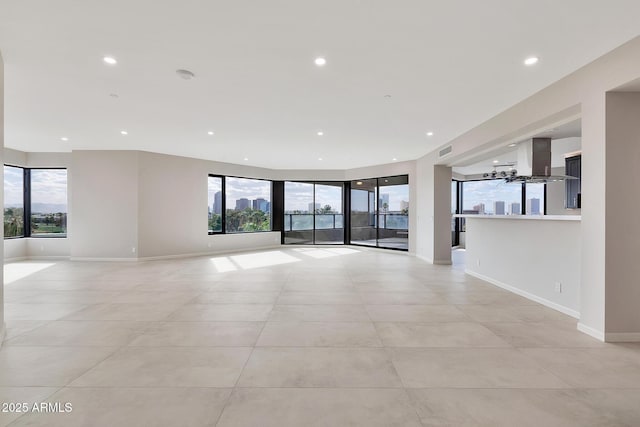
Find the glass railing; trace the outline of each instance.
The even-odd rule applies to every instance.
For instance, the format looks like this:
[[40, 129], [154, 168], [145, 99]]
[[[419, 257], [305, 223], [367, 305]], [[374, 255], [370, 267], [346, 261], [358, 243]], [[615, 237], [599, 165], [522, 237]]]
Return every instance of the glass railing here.
[[[288, 213], [284, 215], [285, 231], [291, 231], [314, 230], [314, 214], [294, 214]], [[343, 214], [315, 214], [315, 229], [339, 229], [343, 228]]]
[[379, 228], [383, 229], [396, 230], [408, 230], [409, 226], [408, 221], [408, 215], [399, 213], [378, 213], [379, 221]]

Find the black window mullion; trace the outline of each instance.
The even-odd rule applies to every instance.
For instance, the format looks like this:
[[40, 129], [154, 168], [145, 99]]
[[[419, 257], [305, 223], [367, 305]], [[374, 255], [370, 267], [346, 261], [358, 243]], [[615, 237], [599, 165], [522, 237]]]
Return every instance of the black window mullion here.
[[521, 185], [521, 215], [526, 215], [526, 184], [524, 181]]
[[24, 168], [23, 183], [24, 188], [23, 195], [23, 202], [24, 206], [23, 211], [24, 217], [23, 221], [24, 227], [24, 237], [31, 237], [31, 172], [29, 168]]
[[221, 193], [222, 191], [221, 198], [221, 223], [222, 233], [226, 235], [226, 209], [227, 211], [226, 204], [226, 177], [221, 177]]
[[343, 189], [343, 217], [344, 239], [344, 244], [351, 244], [351, 234], [351, 181], [346, 181], [348, 182], [344, 182]]

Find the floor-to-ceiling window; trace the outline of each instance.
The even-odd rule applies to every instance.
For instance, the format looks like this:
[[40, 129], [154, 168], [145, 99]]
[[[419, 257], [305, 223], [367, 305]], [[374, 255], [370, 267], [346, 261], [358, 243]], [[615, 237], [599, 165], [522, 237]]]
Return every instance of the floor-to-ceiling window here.
[[350, 243], [355, 244], [373, 246], [377, 246], [377, 226], [376, 222], [377, 198], [377, 179], [353, 180], [351, 184], [350, 200], [351, 204], [350, 219], [351, 219], [350, 238]]
[[343, 183], [337, 183], [325, 182], [325, 183], [315, 183], [315, 234], [314, 238], [316, 244], [344, 244], [343, 208]]
[[289, 244], [344, 244], [343, 192], [343, 182], [320, 182], [316, 183], [302, 182], [292, 182], [286, 181], [285, 186], [284, 231], [284, 243]]
[[352, 181], [350, 198], [351, 206], [350, 216], [351, 220], [351, 234], [350, 243], [355, 244], [394, 249], [408, 250], [409, 218], [409, 195], [408, 176], [386, 177]]
[[379, 196], [378, 215], [379, 219], [378, 224], [378, 246], [386, 248], [403, 249], [408, 250], [408, 236], [409, 226], [408, 222], [409, 198], [408, 176], [400, 176], [398, 177], [378, 178]]

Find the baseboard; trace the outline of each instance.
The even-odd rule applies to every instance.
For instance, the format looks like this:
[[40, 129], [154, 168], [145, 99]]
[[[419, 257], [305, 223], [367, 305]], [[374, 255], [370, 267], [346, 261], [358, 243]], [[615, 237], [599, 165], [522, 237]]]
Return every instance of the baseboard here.
[[604, 342], [605, 340], [605, 335], [603, 332], [588, 326], [582, 323], [578, 322], [577, 327], [578, 330], [599, 340], [600, 341]]
[[281, 248], [283, 245], [278, 244], [276, 245], [261, 246], [252, 248], [244, 248], [216, 251], [212, 251], [192, 253], [155, 256], [130, 258], [88, 257], [71, 257], [70, 261], [89, 261], [98, 262], [102, 261], [109, 262], [139, 262], [161, 260], [179, 259], [206, 256], [214, 256], [234, 253], [249, 252], [259, 250], [263, 250]]
[[604, 342], [640, 342], [640, 333], [604, 333]]
[[25, 256], [23, 257], [16, 257], [6, 258], [4, 259], [4, 263], [18, 262], [23, 261], [29, 260], [29, 257]]
[[422, 255], [415, 254], [416, 258], [420, 259], [428, 263], [433, 264], [433, 259], [428, 258]]
[[25, 256], [23, 257], [17, 257], [5, 258], [4, 261], [6, 263], [18, 262], [23, 261], [40, 260], [57, 261], [65, 260], [69, 260], [71, 258], [68, 256]]
[[73, 257], [68, 258], [72, 261], [77, 261], [100, 262], [137, 262], [139, 258], [120, 258], [98, 257]]
[[243, 248], [227, 250], [216, 251], [212, 251], [193, 253], [184, 254], [164, 255], [160, 256], [140, 257], [136, 260], [143, 261], [166, 260], [171, 259], [175, 259], [195, 257], [219, 255], [235, 253], [248, 252], [259, 250], [263, 250], [280, 248], [284, 245], [279, 244], [273, 245], [262, 246], [251, 248]]
[[494, 285], [531, 300], [561, 312], [577, 319], [580, 319], [580, 313], [577, 311], [533, 294], [513, 286], [504, 283], [468, 269], [465, 269], [465, 273], [490, 283]]

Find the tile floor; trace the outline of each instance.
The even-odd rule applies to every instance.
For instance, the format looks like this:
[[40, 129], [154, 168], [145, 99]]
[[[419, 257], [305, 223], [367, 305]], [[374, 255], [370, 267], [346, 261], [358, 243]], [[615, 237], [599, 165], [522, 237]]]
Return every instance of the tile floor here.
[[0, 351], [0, 402], [71, 402], [72, 413], [0, 413], [0, 425], [81, 426], [468, 426], [640, 426], [640, 346], [602, 344], [576, 330], [576, 320], [464, 274], [460, 267], [434, 266], [402, 253], [348, 247], [310, 248], [299, 247], [211, 257], [135, 263], [61, 262], [30, 261], [6, 265], [5, 310], [8, 337]]

